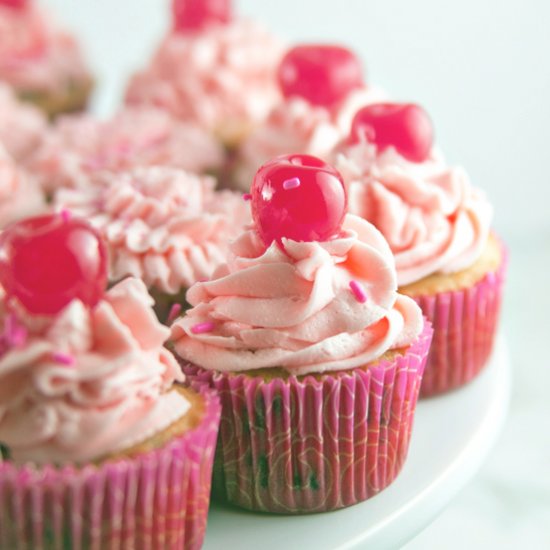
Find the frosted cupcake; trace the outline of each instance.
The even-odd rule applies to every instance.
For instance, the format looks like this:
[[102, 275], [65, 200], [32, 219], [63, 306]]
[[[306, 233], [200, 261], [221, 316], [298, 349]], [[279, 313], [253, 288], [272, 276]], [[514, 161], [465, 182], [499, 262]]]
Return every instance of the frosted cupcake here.
[[210, 177], [202, 177], [176, 169], [163, 167], [146, 167], [127, 172], [100, 174], [88, 186], [72, 190], [62, 190], [57, 194], [55, 205], [58, 210], [66, 209], [89, 220], [100, 232], [106, 240], [110, 257], [109, 279], [114, 282], [131, 275], [143, 280], [155, 298], [157, 312], [161, 320], [167, 320], [171, 311], [178, 313], [188, 287], [199, 280], [211, 276], [217, 266], [226, 260], [229, 240], [238, 235], [250, 219], [249, 208], [239, 195], [228, 191], [214, 192], [215, 180]]
[[47, 124], [44, 115], [35, 107], [18, 101], [10, 87], [0, 82], [0, 143], [4, 146], [11, 157], [19, 164], [25, 164], [29, 158], [35, 151], [47, 130]]
[[381, 234], [368, 222], [346, 213], [346, 195], [340, 175], [331, 167], [311, 156], [283, 156], [263, 166], [256, 175], [252, 193], [254, 224], [234, 242], [230, 259], [214, 273], [210, 281], [196, 283], [186, 295], [193, 308], [171, 326], [175, 350], [191, 378], [211, 383], [222, 399], [222, 417], [215, 469], [215, 489], [231, 502], [252, 510], [285, 513], [321, 512], [352, 505], [378, 493], [393, 481], [405, 460], [419, 388], [432, 330], [424, 322], [419, 308], [412, 299], [398, 294], [393, 257]]
[[283, 99], [271, 112], [266, 121], [251, 134], [241, 147], [235, 169], [235, 185], [244, 190], [248, 189], [256, 171], [270, 159], [283, 154], [309, 154], [326, 160], [335, 147], [349, 132], [353, 115], [362, 106], [379, 101], [384, 97], [381, 91], [366, 86], [360, 60], [350, 50], [338, 45], [303, 44], [295, 47], [287, 52], [278, 69], [278, 82]]
[[33, 0], [0, 0], [0, 80], [12, 86], [19, 98], [33, 103], [51, 117], [61, 113], [79, 111], [85, 107], [92, 88], [93, 82], [79, 46], [74, 37], [54, 24], [43, 10], [39, 8]]
[[105, 122], [90, 115], [84, 115], [61, 118], [46, 137], [30, 163], [30, 167], [48, 193], [60, 188], [81, 188], [89, 185], [90, 175], [103, 171], [118, 171], [139, 166], [157, 166], [175, 167], [199, 174], [208, 172], [217, 173], [225, 160], [223, 150], [211, 136], [196, 125], [181, 123], [173, 119], [169, 113], [152, 107], [137, 107], [123, 110]]
[[0, 440], [4, 457], [0, 465], [0, 544], [3, 548], [58, 547], [199, 548], [203, 537], [208, 506], [212, 462], [219, 417], [219, 402], [207, 391], [182, 388], [183, 375], [171, 353], [163, 345], [170, 331], [158, 323], [151, 308], [152, 302], [141, 280], [127, 279], [106, 292], [106, 252], [96, 232], [84, 221], [58, 216], [27, 219], [5, 231], [1, 237], [2, 257], [0, 280], [6, 292], [0, 306], [1, 345], [0, 368]]
[[130, 104], [147, 103], [161, 106], [180, 119], [195, 123], [215, 135], [230, 149], [238, 145], [247, 134], [262, 121], [279, 98], [275, 77], [276, 69], [282, 54], [282, 46], [265, 28], [253, 21], [233, 17], [231, 0], [172, 0], [173, 27], [161, 43], [148, 67], [135, 75], [128, 86], [127, 100]]
[[366, 107], [357, 113], [349, 140], [338, 150], [336, 165], [343, 175], [348, 189], [350, 211], [370, 221], [382, 232], [394, 253], [400, 292], [414, 298], [434, 325], [434, 337], [422, 388], [422, 395], [433, 395], [461, 386], [473, 378], [487, 362], [491, 352], [498, 321], [506, 260], [506, 254], [501, 242], [490, 231], [493, 211], [483, 192], [472, 186], [465, 172], [460, 168], [448, 166], [433, 146], [433, 130], [428, 116], [419, 106], [411, 104], [380, 104]]
[[46, 204], [45, 197], [41, 189], [31, 177], [25, 174], [16, 166], [14, 161], [9, 156], [0, 143], [0, 229], [4, 228], [12, 222], [31, 215], [35, 215], [46, 211]]

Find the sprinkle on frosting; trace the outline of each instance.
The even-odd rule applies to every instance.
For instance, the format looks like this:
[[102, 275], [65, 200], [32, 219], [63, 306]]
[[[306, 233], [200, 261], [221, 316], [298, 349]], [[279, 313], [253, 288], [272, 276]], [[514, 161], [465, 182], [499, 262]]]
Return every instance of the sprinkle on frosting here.
[[181, 304], [175, 303], [171, 306], [167, 319], [167, 324], [170, 325], [180, 314], [182, 310], [182, 308]]
[[203, 323], [198, 323], [192, 326], [190, 331], [194, 334], [203, 334], [208, 333], [213, 331], [216, 325], [212, 322], [201, 322]]
[[361, 283], [358, 282], [354, 280], [350, 281], [349, 286], [354, 295], [358, 302], [363, 303], [367, 302], [367, 295]]
[[53, 360], [58, 363], [65, 366], [74, 366], [75, 362], [75, 360], [74, 356], [65, 353], [59, 352], [54, 352], [52, 355]]
[[244, 201], [250, 201], [252, 199], [252, 195], [249, 193], [244, 193], [242, 196]]

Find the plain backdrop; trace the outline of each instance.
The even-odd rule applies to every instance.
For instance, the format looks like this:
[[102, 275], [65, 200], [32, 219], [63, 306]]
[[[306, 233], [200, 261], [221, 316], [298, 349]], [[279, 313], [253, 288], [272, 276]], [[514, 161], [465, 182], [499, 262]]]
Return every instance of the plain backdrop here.
[[[544, 230], [550, 234], [550, 217], [547, 213], [550, 200], [550, 178], [546, 169], [550, 142], [550, 34], [550, 3], [543, 0], [378, 0], [241, 0], [237, 2], [240, 13], [265, 21], [273, 31], [288, 41], [334, 41], [350, 45], [363, 57], [368, 81], [386, 89], [394, 98], [419, 102], [429, 111], [435, 124], [438, 142], [450, 162], [464, 164], [476, 184], [486, 189], [496, 208], [496, 225], [504, 237]], [[128, 73], [145, 62], [167, 25], [167, 0], [41, 0], [56, 9], [58, 15], [81, 35], [99, 80], [97, 107], [102, 114], [110, 112], [115, 108]]]
[[[495, 207], [495, 226], [510, 246], [512, 262], [503, 324], [516, 374], [510, 415], [505, 430], [482, 471], [427, 530], [407, 546], [407, 550], [499, 548], [505, 550], [550, 548], [550, 398], [550, 363], [541, 349], [549, 337], [550, 295], [545, 291], [550, 273], [550, 180], [548, 167], [550, 156], [550, 1], [539, 0], [236, 0], [240, 13], [262, 20], [286, 41], [332, 41], [347, 44], [362, 56], [369, 82], [383, 88], [396, 99], [420, 102], [433, 117], [438, 144], [450, 162], [464, 165], [476, 185], [485, 189]], [[168, 0], [38, 0], [53, 8], [61, 19], [81, 36], [99, 82], [93, 108], [105, 116], [117, 109], [129, 72], [147, 62], [157, 41], [168, 26]]]

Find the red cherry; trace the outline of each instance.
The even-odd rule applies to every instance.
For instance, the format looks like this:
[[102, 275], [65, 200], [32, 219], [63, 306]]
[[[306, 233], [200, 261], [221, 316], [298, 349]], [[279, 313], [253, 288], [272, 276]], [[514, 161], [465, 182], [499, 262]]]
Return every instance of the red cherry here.
[[8, 298], [17, 298], [30, 313], [50, 315], [59, 312], [71, 301], [77, 298], [90, 307], [95, 306], [103, 294], [107, 283], [107, 255], [104, 243], [95, 229], [90, 226], [86, 221], [61, 214], [30, 218], [14, 224], [7, 228], [0, 237], [0, 282], [3, 286]]
[[380, 151], [392, 146], [404, 157], [413, 162], [422, 162], [428, 158], [433, 144], [433, 128], [429, 117], [423, 108], [415, 104], [379, 103], [369, 105], [358, 111], [353, 120], [350, 138], [351, 143], [356, 143], [365, 138], [376, 145]]
[[363, 86], [363, 77], [361, 63], [354, 53], [344, 47], [332, 45], [302, 45], [293, 48], [285, 55], [279, 67], [278, 76], [280, 86], [285, 97], [300, 96], [315, 105], [330, 107], [342, 100], [353, 90]]
[[232, 17], [232, 0], [173, 0], [172, 9], [175, 31], [196, 31], [204, 28], [211, 24], [220, 23], [227, 23], [231, 21]]
[[275, 158], [261, 167], [256, 174], [252, 187], [252, 212], [259, 234], [268, 247], [275, 239], [279, 243], [283, 237], [298, 241], [322, 241], [327, 240], [339, 232], [346, 212], [347, 198], [342, 178], [338, 171], [318, 158], [307, 155], [287, 155]]
[[26, 8], [29, 2], [29, 0], [0, 0], [0, 5], [10, 8], [15, 9], [21, 10]]

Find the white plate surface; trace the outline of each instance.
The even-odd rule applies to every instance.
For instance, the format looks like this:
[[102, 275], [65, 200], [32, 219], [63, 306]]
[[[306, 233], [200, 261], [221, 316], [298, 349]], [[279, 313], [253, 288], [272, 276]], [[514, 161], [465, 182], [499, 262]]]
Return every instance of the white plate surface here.
[[506, 415], [510, 392], [510, 368], [506, 344], [502, 337], [498, 341], [492, 359], [480, 376], [466, 387], [447, 395], [422, 401], [418, 405], [409, 455], [401, 473], [392, 485], [374, 498], [352, 507], [334, 512], [303, 516], [284, 516], [255, 514], [234, 508], [213, 504], [210, 511], [204, 550], [338, 550], [363, 548], [379, 550], [397, 548], [412, 538], [431, 521], [478, 470], [497, 437]]

